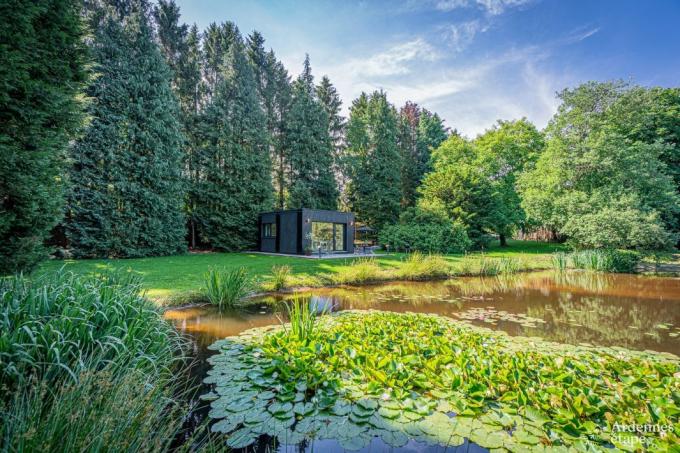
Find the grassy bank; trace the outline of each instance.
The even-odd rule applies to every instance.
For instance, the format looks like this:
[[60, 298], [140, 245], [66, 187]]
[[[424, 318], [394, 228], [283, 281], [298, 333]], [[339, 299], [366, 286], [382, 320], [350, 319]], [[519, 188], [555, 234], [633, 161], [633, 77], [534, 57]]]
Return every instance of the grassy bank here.
[[[176, 256], [135, 259], [91, 260], [54, 260], [44, 263], [37, 271], [38, 275], [64, 267], [75, 274], [88, 275], [108, 270], [120, 269], [143, 277], [143, 288], [147, 291], [147, 295], [158, 303], [166, 305], [186, 303], [200, 291], [204, 284], [205, 274], [212, 268], [216, 269], [245, 268], [252, 277], [262, 282], [269, 282], [272, 278], [272, 267], [277, 266], [288, 266], [291, 270], [290, 286], [318, 286], [326, 284], [336, 276], [339, 283], [351, 264], [359, 258], [320, 260], [293, 257], [264, 255], [248, 253], [201, 253]], [[531, 241], [509, 241], [509, 247], [499, 247], [496, 243], [485, 252], [477, 252], [467, 255], [448, 255], [443, 258], [452, 266], [468, 266], [470, 273], [474, 273], [477, 262], [486, 258], [510, 258], [519, 262], [525, 267], [540, 269], [551, 267], [551, 254], [562, 249], [561, 245]], [[385, 271], [394, 271], [404, 266], [405, 254], [385, 254], [374, 258], [375, 264]], [[398, 278], [398, 272], [393, 272], [394, 278]]]

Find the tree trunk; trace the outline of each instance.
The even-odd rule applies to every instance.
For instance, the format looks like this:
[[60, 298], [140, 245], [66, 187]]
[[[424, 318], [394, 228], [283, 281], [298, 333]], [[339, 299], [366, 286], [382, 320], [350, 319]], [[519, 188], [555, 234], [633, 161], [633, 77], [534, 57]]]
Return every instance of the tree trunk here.
[[506, 237], [504, 234], [499, 234], [500, 246], [504, 247], [507, 246], [507, 242]]

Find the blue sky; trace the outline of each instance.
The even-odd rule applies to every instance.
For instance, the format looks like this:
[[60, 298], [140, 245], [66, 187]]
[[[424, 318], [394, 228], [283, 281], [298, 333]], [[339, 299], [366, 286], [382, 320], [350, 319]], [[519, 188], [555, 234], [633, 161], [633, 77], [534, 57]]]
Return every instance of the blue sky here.
[[211, 22], [234, 21], [244, 35], [258, 29], [294, 77], [299, 73], [305, 53], [309, 53], [315, 78], [327, 74], [341, 93], [346, 114], [351, 101], [363, 91], [385, 89], [390, 101], [399, 106], [409, 99], [439, 113], [450, 127], [472, 137], [488, 128], [498, 119], [528, 118], [542, 129], [559, 105], [554, 92], [590, 80], [626, 79], [642, 85], [680, 86], [680, 0], [589, 0], [404, 0], [400, 1], [248, 0], [177, 0], [185, 23], [197, 23], [202, 30]]

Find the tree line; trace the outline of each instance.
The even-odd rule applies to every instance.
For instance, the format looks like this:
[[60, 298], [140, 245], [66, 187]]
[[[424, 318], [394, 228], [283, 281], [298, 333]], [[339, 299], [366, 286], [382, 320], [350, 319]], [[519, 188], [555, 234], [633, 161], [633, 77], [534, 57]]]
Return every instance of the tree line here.
[[308, 56], [294, 79], [257, 31], [244, 37], [233, 22], [212, 23], [203, 31], [183, 23], [174, 0], [161, 0], [153, 5], [145, 0], [38, 0], [16, 7], [2, 3], [0, 93], [0, 250], [2, 274], [32, 268], [49, 253], [49, 243], [60, 237], [75, 257], [136, 257], [180, 253], [193, 246], [232, 251], [253, 248], [257, 239], [257, 213], [276, 208], [349, 209], [376, 231], [391, 231], [386, 241], [398, 236], [402, 244], [424, 242], [449, 250], [485, 245], [493, 234], [503, 243], [518, 231], [543, 230], [578, 247], [663, 248], [677, 242], [679, 209], [680, 89], [642, 88], [621, 82], [591, 82], [559, 93], [561, 107], [542, 132], [527, 120], [501, 121], [472, 140], [446, 128], [440, 116], [409, 101], [398, 110], [383, 91], [362, 94], [350, 104], [348, 119], [341, 116], [342, 100], [327, 75], [316, 82]]

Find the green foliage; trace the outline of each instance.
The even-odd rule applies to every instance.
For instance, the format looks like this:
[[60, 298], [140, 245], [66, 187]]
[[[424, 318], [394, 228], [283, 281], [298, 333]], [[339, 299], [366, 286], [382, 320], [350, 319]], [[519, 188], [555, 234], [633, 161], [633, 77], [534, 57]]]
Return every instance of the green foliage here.
[[271, 208], [273, 189], [271, 179], [271, 164], [269, 158], [269, 141], [267, 129], [267, 120], [260, 106], [256, 82], [251, 65], [247, 61], [242, 38], [232, 23], [227, 29], [231, 33], [222, 45], [227, 46], [225, 60], [216, 67], [218, 79], [215, 85], [212, 101], [201, 117], [202, 142], [199, 156], [200, 180], [195, 187], [196, 205], [194, 213], [202, 242], [218, 249], [233, 251], [254, 247], [257, 239], [257, 214]]
[[252, 279], [245, 268], [239, 268], [230, 270], [219, 270], [211, 269], [205, 276], [204, 292], [209, 302], [222, 308], [231, 308], [241, 304], [246, 297], [252, 292], [254, 284]]
[[383, 245], [388, 245], [391, 251], [419, 251], [429, 253], [461, 253], [471, 248], [472, 244], [462, 223], [451, 221], [443, 210], [432, 207], [413, 207], [405, 210], [400, 216], [399, 224], [386, 226], [380, 233], [379, 242]]
[[649, 127], [657, 121], [668, 125], [666, 115], [674, 108], [670, 99], [668, 105], [650, 100], [658, 98], [657, 90], [650, 92], [620, 83], [599, 83], [591, 82], [561, 93], [562, 104], [547, 129], [547, 147], [534, 167], [521, 177], [520, 182], [523, 206], [532, 223], [544, 226], [570, 238], [573, 245], [580, 248], [624, 248], [653, 249], [664, 248], [675, 241], [676, 222], [680, 206], [671, 170], [668, 166], [677, 150], [677, 140], [665, 126]]
[[84, 32], [80, 17], [81, 2], [74, 0], [41, 0], [29, 2], [1, 2], [0, 7], [0, 60], [2, 68], [0, 78], [0, 275], [33, 268], [38, 262], [46, 257], [48, 249], [43, 244], [52, 229], [63, 218], [66, 160], [66, 152], [69, 140], [73, 139], [82, 122], [82, 89], [87, 76], [85, 68], [86, 51], [82, 43]]
[[424, 254], [416, 252], [409, 255], [398, 269], [396, 273], [396, 278], [404, 280], [424, 280], [447, 277], [449, 275], [450, 267], [449, 263], [440, 255], [430, 254]]
[[172, 372], [181, 357], [183, 341], [173, 327], [165, 321], [157, 308], [141, 295], [139, 280], [129, 274], [108, 274], [92, 277], [78, 277], [65, 271], [33, 280], [18, 276], [0, 281], [0, 385], [3, 391], [0, 401], [0, 437], [3, 451], [58, 451], [122, 450], [157, 451], [168, 448], [181, 427], [186, 408], [178, 403], [182, 396], [181, 384], [174, 382]]
[[67, 451], [127, 451], [156, 452], [169, 450], [183, 426], [183, 420], [188, 409], [176, 396], [180, 390], [179, 386], [157, 376], [149, 376], [137, 370], [112, 371], [105, 369], [101, 371], [88, 371], [80, 374], [77, 382], [67, 380], [49, 384], [44, 381], [34, 382], [12, 396], [6, 411], [0, 410], [0, 437], [4, 451], [36, 451], [57, 453]]
[[364, 93], [353, 102], [347, 127], [347, 169], [349, 180], [347, 190], [350, 207], [362, 221], [374, 228], [379, 229], [397, 220], [400, 209], [401, 195], [401, 156], [397, 144], [397, 115], [395, 109], [388, 101], [385, 93], [376, 91], [370, 95]]
[[329, 281], [333, 284], [360, 284], [379, 281], [387, 279], [388, 277], [375, 260], [371, 258], [363, 258], [354, 261], [348, 266], [343, 267], [333, 274], [328, 276]]
[[69, 198], [69, 209], [67, 217], [67, 233], [74, 255], [82, 257], [131, 257], [175, 254], [185, 251], [185, 220], [183, 215], [184, 187], [182, 179], [182, 140], [177, 103], [170, 86], [171, 75], [153, 39], [148, 13], [142, 5], [137, 5], [122, 13], [109, 6], [101, 6], [89, 12], [93, 33], [92, 50], [97, 76], [88, 87], [87, 94], [94, 99], [88, 110], [92, 120], [83, 137], [74, 144], [71, 151], [72, 167], [70, 175], [73, 185]]
[[[680, 370], [677, 360], [650, 353], [626, 350], [567, 345], [508, 335], [437, 316], [380, 312], [350, 311], [317, 320], [318, 324], [304, 340], [288, 334], [286, 329], [252, 329], [235, 338], [220, 340], [210, 347], [220, 352], [208, 360], [214, 365], [204, 383], [216, 385], [217, 398], [212, 404], [213, 431], [231, 433], [228, 444], [242, 448], [253, 443], [262, 433], [295, 445], [307, 439], [335, 439], [346, 449], [361, 449], [377, 436], [394, 447], [404, 446], [410, 439], [434, 445], [457, 446], [466, 438], [480, 446], [501, 451], [542, 451], [546, 449], [593, 448], [622, 447], [622, 440], [611, 437], [617, 424], [675, 424], [680, 409], [674, 396], [679, 387], [674, 375]], [[651, 433], [638, 433], [657, 450], [666, 450], [678, 442], [677, 433], [670, 431], [666, 437]]]
[[399, 113], [399, 122], [398, 143], [402, 157], [401, 181], [402, 185], [402, 205], [411, 207], [415, 204], [417, 194], [416, 190], [425, 174], [430, 168], [430, 153], [435, 149], [447, 138], [447, 131], [438, 115], [421, 108], [416, 103], [408, 102], [401, 109]]
[[288, 208], [305, 208], [333, 210], [337, 208], [338, 191], [333, 171], [334, 156], [329, 129], [329, 119], [324, 107], [317, 98], [308, 55], [305, 60], [303, 72], [293, 85], [292, 103], [286, 117], [283, 138], [284, 151], [288, 168], [288, 198], [286, 204]]
[[318, 303], [306, 300], [300, 297], [295, 297], [292, 301], [286, 302], [284, 304], [289, 322], [289, 325], [283, 324], [284, 330], [298, 341], [308, 344], [313, 338], [314, 340], [318, 322], [317, 321], [318, 316], [326, 314], [327, 308], [319, 309]]
[[286, 288], [288, 285], [292, 270], [290, 266], [286, 265], [276, 265], [271, 267], [272, 276], [272, 280], [271, 284], [274, 291], [279, 291]]
[[58, 272], [32, 280], [19, 276], [6, 278], [0, 281], [0, 384], [10, 388], [27, 382], [34, 378], [50, 381], [68, 377], [75, 379], [80, 372], [87, 368], [93, 356], [100, 365], [111, 360], [122, 366], [139, 369], [145, 372], [171, 366], [174, 352], [178, 349], [179, 338], [173, 328], [163, 320], [157, 308], [140, 294], [140, 279], [130, 274], [106, 274], [95, 277], [80, 277], [68, 272]]
[[642, 258], [640, 254], [634, 251], [627, 250], [605, 249], [598, 250], [586, 250], [569, 253], [559, 253], [554, 255], [553, 262], [555, 269], [562, 271], [569, 267], [572, 268], [600, 272], [634, 273]]

